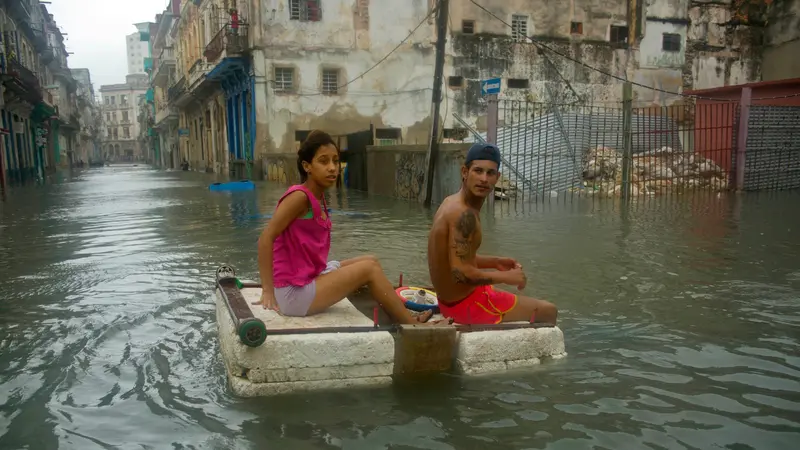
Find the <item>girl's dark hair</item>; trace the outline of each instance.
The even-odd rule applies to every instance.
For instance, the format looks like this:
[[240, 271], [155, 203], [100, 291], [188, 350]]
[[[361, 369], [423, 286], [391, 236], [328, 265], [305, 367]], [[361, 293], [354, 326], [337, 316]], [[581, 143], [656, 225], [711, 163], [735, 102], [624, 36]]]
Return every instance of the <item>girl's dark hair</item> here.
[[298, 150], [297, 166], [301, 182], [306, 182], [308, 175], [302, 165], [304, 161], [310, 164], [319, 148], [326, 145], [333, 145], [339, 153], [338, 147], [331, 136], [329, 134], [319, 130], [312, 130], [309, 134]]

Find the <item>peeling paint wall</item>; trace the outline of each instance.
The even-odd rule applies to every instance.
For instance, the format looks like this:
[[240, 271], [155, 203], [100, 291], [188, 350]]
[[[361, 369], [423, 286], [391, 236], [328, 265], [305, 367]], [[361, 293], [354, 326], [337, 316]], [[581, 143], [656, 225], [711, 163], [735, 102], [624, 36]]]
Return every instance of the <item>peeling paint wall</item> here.
[[786, 0], [775, 3], [770, 13], [770, 17], [765, 33], [765, 46], [762, 67], [762, 79], [766, 81], [796, 78], [800, 78], [800, 27], [800, 0]]
[[[362, 0], [330, 0], [322, 2], [321, 20], [292, 20], [287, 1], [258, 1], [260, 23], [258, 32], [254, 33], [255, 45], [264, 56], [253, 57], [255, 74], [266, 79], [266, 108], [256, 115], [259, 129], [255, 155], [295, 151], [295, 131], [319, 128], [336, 135], [366, 130], [372, 124], [377, 128], [398, 128], [402, 130], [404, 142], [425, 142], [429, 129], [430, 101], [433, 73], [434, 43], [432, 22], [426, 21], [406, 44], [364, 76], [343, 87], [349, 81], [367, 71], [384, 57], [425, 18], [429, 10], [429, 0], [411, 0], [405, 7]], [[325, 70], [336, 72], [336, 80], [322, 78]], [[336, 93], [322, 92], [331, 87], [340, 87]], [[275, 85], [279, 71], [283, 84]], [[286, 85], [286, 73], [292, 73]]]
[[751, 82], [760, 80], [761, 50], [761, 29], [756, 26], [750, 26], [733, 22], [730, 0], [711, 3], [699, 0], [693, 0], [690, 4], [689, 12], [690, 24], [687, 35], [686, 63], [683, 76], [685, 89], [703, 89]]

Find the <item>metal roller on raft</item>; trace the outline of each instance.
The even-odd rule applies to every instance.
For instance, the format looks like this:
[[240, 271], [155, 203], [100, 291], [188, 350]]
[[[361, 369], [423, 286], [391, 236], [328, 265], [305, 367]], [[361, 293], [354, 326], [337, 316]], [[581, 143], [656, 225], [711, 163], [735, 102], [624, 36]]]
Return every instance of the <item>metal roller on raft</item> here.
[[216, 272], [216, 284], [219, 291], [234, 323], [237, 334], [241, 342], [249, 347], [258, 347], [266, 340], [267, 330], [264, 322], [254, 316], [250, 308], [240, 290], [244, 285], [236, 278], [235, 269], [227, 265], [223, 265], [218, 268]]

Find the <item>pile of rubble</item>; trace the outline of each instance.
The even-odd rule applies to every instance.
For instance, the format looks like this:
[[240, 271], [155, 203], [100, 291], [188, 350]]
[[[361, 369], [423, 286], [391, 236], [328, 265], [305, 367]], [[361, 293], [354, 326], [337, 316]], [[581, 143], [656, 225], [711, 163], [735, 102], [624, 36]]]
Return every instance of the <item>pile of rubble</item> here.
[[[713, 161], [691, 152], [680, 152], [666, 146], [659, 149], [633, 155], [631, 167], [631, 196], [664, 194], [672, 190], [701, 188], [708, 190], [720, 191], [728, 188], [728, 174]], [[581, 191], [591, 194], [599, 194], [611, 197], [621, 195], [622, 191], [623, 156], [621, 151], [612, 148], [599, 146], [591, 148], [584, 154], [582, 175], [583, 185]]]

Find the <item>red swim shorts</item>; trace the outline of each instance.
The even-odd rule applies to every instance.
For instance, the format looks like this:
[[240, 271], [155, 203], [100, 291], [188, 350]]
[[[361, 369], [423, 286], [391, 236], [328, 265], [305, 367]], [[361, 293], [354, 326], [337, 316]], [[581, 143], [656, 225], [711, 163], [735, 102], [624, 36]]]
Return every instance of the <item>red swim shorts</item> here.
[[514, 308], [517, 303], [517, 296], [506, 292], [494, 290], [491, 285], [478, 286], [470, 295], [453, 305], [439, 304], [440, 310], [444, 317], [453, 319], [455, 323], [480, 325], [501, 323], [504, 315]]

